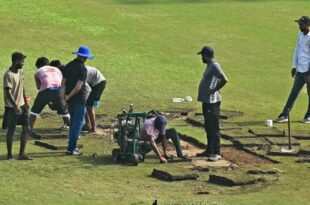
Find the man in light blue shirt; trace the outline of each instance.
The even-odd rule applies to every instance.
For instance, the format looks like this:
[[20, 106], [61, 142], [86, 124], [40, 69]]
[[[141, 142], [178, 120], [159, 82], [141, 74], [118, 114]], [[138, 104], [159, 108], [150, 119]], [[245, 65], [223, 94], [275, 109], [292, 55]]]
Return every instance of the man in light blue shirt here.
[[295, 77], [294, 84], [286, 104], [282, 112], [279, 116], [276, 121], [279, 122], [288, 122], [288, 111], [292, 109], [295, 101], [304, 85], [307, 84], [308, 98], [308, 108], [303, 120], [304, 123], [310, 123], [310, 70], [309, 72], [310, 66], [310, 18], [307, 16], [302, 16], [301, 18], [295, 21], [299, 24], [300, 33], [299, 31], [297, 43], [294, 54], [293, 61], [292, 69], [291, 73], [292, 77]]

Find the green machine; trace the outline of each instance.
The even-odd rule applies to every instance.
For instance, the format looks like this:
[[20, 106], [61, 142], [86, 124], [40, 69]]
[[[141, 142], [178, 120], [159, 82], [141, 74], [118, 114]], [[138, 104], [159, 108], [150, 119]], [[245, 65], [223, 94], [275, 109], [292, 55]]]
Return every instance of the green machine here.
[[141, 141], [140, 135], [140, 131], [147, 116], [147, 113], [143, 112], [133, 112], [133, 105], [130, 105], [128, 112], [124, 109], [122, 114], [117, 115], [117, 122], [115, 127], [116, 131], [114, 133], [114, 141], [118, 143], [119, 148], [113, 149], [112, 152], [112, 157], [114, 162], [118, 162], [123, 163], [130, 164], [135, 166], [144, 161], [144, 156], [140, 154], [141, 145], [146, 142]]

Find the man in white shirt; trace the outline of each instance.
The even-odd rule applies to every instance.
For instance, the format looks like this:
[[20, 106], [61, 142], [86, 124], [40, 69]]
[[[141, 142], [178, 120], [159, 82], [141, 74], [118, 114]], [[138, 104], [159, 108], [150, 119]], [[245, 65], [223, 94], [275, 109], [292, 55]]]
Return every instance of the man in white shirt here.
[[86, 103], [87, 107], [87, 112], [85, 116], [85, 125], [83, 126], [83, 130], [95, 133], [96, 131], [96, 120], [95, 109], [93, 108], [98, 108], [100, 103], [100, 99], [105, 89], [106, 85], [106, 80], [102, 73], [96, 68], [90, 66], [86, 66], [87, 72], [87, 77], [86, 81], [89, 86], [90, 86], [91, 90], [91, 91], [88, 98]]
[[288, 111], [292, 109], [295, 101], [304, 85], [307, 84], [308, 98], [309, 98], [308, 103], [308, 109], [304, 117], [303, 122], [306, 123], [310, 123], [310, 70], [309, 72], [310, 66], [310, 18], [307, 16], [302, 16], [301, 18], [295, 21], [299, 24], [300, 33], [299, 31], [297, 43], [294, 54], [293, 61], [292, 69], [291, 73], [292, 77], [295, 77], [294, 83], [290, 94], [285, 106], [282, 112], [279, 116], [276, 121], [279, 122], [288, 122]]

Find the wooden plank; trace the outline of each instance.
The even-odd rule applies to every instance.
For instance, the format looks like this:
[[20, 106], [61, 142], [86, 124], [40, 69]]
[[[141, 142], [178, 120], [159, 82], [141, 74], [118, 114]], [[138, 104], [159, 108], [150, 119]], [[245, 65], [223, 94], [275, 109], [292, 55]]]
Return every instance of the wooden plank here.
[[[38, 146], [43, 147], [47, 149], [54, 150], [65, 150], [67, 149], [67, 145], [55, 145], [51, 143], [45, 142], [47, 141], [42, 141], [36, 140], [34, 144]], [[79, 144], [78, 143], [77, 148], [83, 148], [83, 144]]]

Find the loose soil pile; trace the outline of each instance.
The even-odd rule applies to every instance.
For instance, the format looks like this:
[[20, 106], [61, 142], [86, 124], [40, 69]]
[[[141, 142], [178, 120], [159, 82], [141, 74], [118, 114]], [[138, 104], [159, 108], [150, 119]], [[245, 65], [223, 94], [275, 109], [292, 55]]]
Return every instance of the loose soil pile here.
[[[237, 149], [233, 147], [222, 147], [221, 150], [222, 155], [222, 159], [223, 159], [230, 162], [231, 163], [236, 164], [240, 166], [245, 165], [259, 165], [269, 163], [271, 163], [267, 160], [251, 154], [239, 149]], [[181, 140], [181, 145], [183, 152], [184, 155], [190, 158], [195, 158], [197, 153], [203, 152], [205, 150], [203, 149], [198, 147], [188, 142], [182, 141]], [[172, 155], [176, 155], [175, 148], [172, 142], [168, 141], [168, 153]]]

